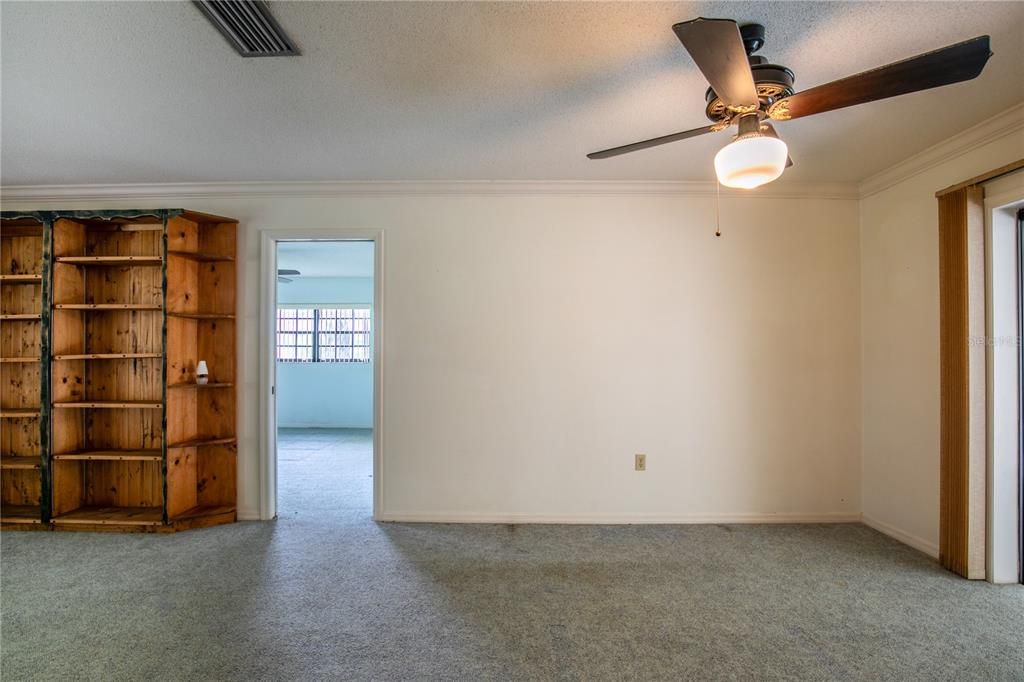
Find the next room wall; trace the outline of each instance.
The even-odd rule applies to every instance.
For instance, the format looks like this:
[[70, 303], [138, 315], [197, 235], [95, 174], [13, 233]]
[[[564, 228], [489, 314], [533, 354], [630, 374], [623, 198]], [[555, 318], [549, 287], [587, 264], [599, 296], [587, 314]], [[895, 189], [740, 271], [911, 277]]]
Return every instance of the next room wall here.
[[[301, 363], [277, 362], [278, 422], [279, 427], [372, 428], [373, 361], [369, 363]], [[280, 306], [321, 304], [343, 306], [347, 304], [371, 304], [373, 299], [373, 279], [369, 277], [298, 277], [288, 284], [278, 284], [278, 302]]]

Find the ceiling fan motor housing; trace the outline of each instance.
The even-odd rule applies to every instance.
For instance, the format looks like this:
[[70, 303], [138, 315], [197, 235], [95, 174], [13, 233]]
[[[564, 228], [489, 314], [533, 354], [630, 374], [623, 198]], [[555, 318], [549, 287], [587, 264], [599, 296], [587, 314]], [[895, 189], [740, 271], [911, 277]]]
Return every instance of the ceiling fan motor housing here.
[[[761, 110], [765, 112], [774, 101], [792, 95], [795, 77], [792, 71], [788, 67], [770, 63], [765, 57], [753, 54], [764, 46], [765, 40], [765, 27], [759, 24], [748, 24], [740, 27], [740, 32], [747, 55], [759, 99], [761, 100]], [[719, 98], [712, 88], [708, 88], [706, 95], [706, 115], [711, 122], [720, 123], [730, 121], [734, 115]]]

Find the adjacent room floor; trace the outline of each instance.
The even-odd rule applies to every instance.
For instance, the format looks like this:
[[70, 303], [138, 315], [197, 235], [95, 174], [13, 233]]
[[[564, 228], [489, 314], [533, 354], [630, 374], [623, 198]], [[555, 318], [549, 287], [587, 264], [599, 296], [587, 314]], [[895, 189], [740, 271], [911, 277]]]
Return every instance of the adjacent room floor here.
[[175, 535], [112, 535], [9, 532], [2, 535], [2, 679], [376, 679], [576, 679], [580, 680], [766, 678], [855, 679], [1020, 679], [1024, 674], [1020, 624], [1024, 621], [1024, 588], [964, 581], [940, 569], [933, 560], [861, 525], [693, 526], [541, 526], [376, 524], [370, 519], [371, 443], [369, 431], [319, 430], [282, 432], [280, 463], [280, 518], [274, 523], [244, 523]]
[[278, 483], [279, 489], [278, 512], [279, 520], [295, 519], [312, 515], [339, 514], [368, 517], [372, 515], [373, 456], [372, 451], [372, 429], [338, 429], [278, 428]]

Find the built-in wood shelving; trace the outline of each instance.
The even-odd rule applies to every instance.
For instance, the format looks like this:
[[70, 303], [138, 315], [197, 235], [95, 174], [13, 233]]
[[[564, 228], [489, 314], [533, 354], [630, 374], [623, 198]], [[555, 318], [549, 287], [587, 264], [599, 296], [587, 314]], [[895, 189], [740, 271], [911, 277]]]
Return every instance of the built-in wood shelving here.
[[39, 409], [27, 409], [5, 408], [0, 408], [0, 418], [5, 419], [38, 419], [41, 413]]
[[64, 361], [80, 361], [103, 360], [138, 359], [156, 359], [164, 357], [162, 353], [91, 353], [89, 354], [62, 354], [53, 356], [53, 360]]
[[34, 215], [13, 216], [3, 213], [0, 229], [0, 370], [0, 449], [0, 523], [5, 527], [42, 527], [49, 501], [43, 473], [43, 463], [48, 447], [48, 421], [44, 416], [46, 364], [39, 361], [48, 353], [44, 320], [49, 292], [49, 265], [48, 261], [49, 223]]
[[42, 515], [40, 505], [4, 504], [0, 508], [0, 523], [5, 524], [42, 524]]
[[162, 256], [65, 256], [56, 258], [55, 262], [60, 263], [64, 263], [87, 267], [92, 266], [161, 266], [163, 262]]
[[174, 443], [167, 445], [168, 449], [194, 448], [198, 447], [222, 445], [234, 445], [237, 441], [235, 437], [217, 438], [198, 438]]
[[127, 303], [103, 303], [99, 304], [91, 303], [63, 303], [54, 305], [54, 309], [96, 311], [119, 310], [139, 310], [158, 311], [162, 310], [162, 306], [155, 304]]
[[143, 400], [135, 400], [133, 401], [58, 401], [53, 403], [53, 408], [64, 409], [158, 409], [163, 407], [163, 403]]
[[[148, 211], [55, 211], [2, 214], [0, 280], [0, 418], [4, 418], [0, 462], [4, 480], [0, 510], [3, 526], [66, 530], [160, 531], [202, 527], [235, 521], [237, 456], [236, 409], [236, 221], [188, 211], [160, 209]], [[195, 369], [200, 359], [208, 362], [212, 376], [208, 384], [196, 384]]]
[[167, 317], [200, 320], [231, 320], [235, 319], [235, 314], [211, 313], [196, 313], [174, 312], [169, 312]]
[[197, 506], [189, 509], [176, 516], [171, 518], [171, 522], [176, 522], [205, 517], [215, 516], [234, 513], [236, 507], [227, 505], [210, 505], [206, 506]]
[[140, 526], [161, 525], [163, 518], [162, 507], [122, 507], [84, 506], [53, 517], [53, 523], [59, 525], [115, 525]]
[[19, 456], [0, 456], [0, 469], [39, 469], [41, 466], [41, 457]]
[[159, 449], [150, 449], [146, 450], [101, 450], [61, 453], [52, 455], [53, 460], [66, 460], [127, 461], [154, 461], [159, 462], [163, 460], [163, 452]]
[[205, 253], [174, 250], [169, 250], [167, 255], [180, 257], [201, 262], [232, 262], [235, 260], [234, 256], [223, 254]]

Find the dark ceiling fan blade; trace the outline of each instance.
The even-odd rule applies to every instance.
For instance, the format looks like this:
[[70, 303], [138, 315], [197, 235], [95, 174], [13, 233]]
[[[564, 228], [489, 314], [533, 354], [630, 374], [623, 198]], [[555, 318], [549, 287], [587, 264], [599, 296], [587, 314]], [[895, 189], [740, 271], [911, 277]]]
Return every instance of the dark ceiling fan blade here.
[[989, 36], [984, 35], [969, 40], [803, 91], [776, 102], [769, 109], [769, 115], [775, 120], [788, 120], [969, 80], [978, 76], [991, 56]]
[[300, 271], [293, 269], [278, 269], [277, 273], [279, 276], [284, 275], [301, 275]]
[[[760, 125], [765, 135], [781, 140], [781, 138], [771, 123], [767, 121], [762, 121]], [[785, 168], [788, 168], [794, 165], [791, 157], [788, 154]]]
[[748, 59], [738, 26], [735, 21], [727, 19], [711, 19], [699, 18], [674, 25], [673, 30], [708, 81], [711, 87], [726, 106], [741, 109], [757, 109], [759, 101]]
[[602, 159], [661, 145], [697, 136], [718, 130], [713, 124], [704, 127], [663, 136], [587, 154], [589, 159]]

